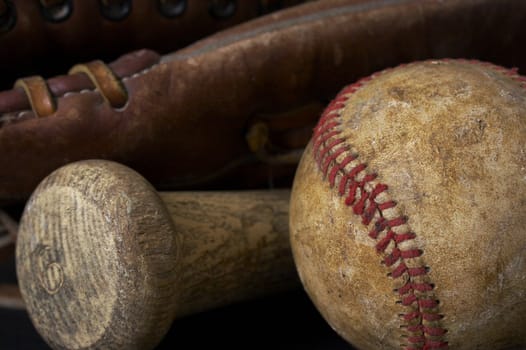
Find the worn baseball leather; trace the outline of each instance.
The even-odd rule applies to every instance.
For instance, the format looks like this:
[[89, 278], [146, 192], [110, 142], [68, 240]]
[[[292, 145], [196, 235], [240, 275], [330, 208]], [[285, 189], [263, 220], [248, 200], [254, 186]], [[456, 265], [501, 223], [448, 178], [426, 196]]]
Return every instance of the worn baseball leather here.
[[6, 89], [18, 76], [33, 74], [57, 74], [76, 62], [97, 58], [108, 60], [112, 60], [123, 53], [142, 48], [149, 48], [164, 53], [183, 47], [205, 36], [247, 20], [301, 2], [297, 0], [278, 1], [274, 0], [191, 0], [18, 0], [14, 1], [0, 0], [0, 49], [3, 53], [0, 57], [0, 82]]
[[288, 157], [282, 166], [282, 157], [305, 145], [320, 109], [345, 83], [377, 70], [403, 62], [432, 57], [459, 57], [476, 58], [522, 69], [526, 62], [526, 2], [510, 0], [454, 0], [450, 1], [390, 0], [376, 1], [328, 0], [309, 3], [257, 19], [216, 34], [185, 49], [163, 56], [148, 50], [133, 52], [106, 66], [98, 61], [74, 67], [70, 75], [44, 80], [33, 78], [20, 80], [15, 89], [0, 93], [0, 200], [4, 203], [24, 200], [42, 178], [61, 165], [80, 159], [99, 158], [116, 160], [134, 168], [160, 188], [203, 188], [215, 183], [239, 188], [267, 186], [269, 178], [291, 179], [295, 168], [294, 157]]

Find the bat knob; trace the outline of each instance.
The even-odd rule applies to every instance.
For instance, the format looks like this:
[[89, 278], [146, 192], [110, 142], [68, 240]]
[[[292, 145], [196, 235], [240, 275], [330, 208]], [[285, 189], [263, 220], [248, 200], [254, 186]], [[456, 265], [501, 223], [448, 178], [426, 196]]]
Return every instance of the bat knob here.
[[174, 319], [177, 297], [177, 276], [176, 269], [178, 245], [172, 220], [154, 188], [143, 178], [131, 169], [113, 162], [92, 160], [74, 163], [58, 169], [41, 182], [28, 202], [21, 220], [16, 251], [17, 272], [20, 288], [31, 319], [37, 330], [52, 348], [59, 349], [101, 348], [108, 349], [152, 348], [161, 340]]

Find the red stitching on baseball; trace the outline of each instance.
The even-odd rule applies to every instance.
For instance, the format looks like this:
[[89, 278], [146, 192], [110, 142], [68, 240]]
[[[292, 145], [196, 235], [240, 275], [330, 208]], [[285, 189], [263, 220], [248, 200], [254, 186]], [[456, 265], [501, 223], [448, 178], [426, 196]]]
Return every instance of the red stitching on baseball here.
[[[332, 137], [339, 134], [340, 133], [336, 130], [332, 130], [332, 131], [326, 134], [322, 137], [318, 139], [314, 142], [314, 146], [319, 150], [321, 144], [325, 142]], [[319, 155], [316, 157], [318, 158], [321, 156]], [[327, 150], [327, 147], [326, 148]]]
[[[383, 211], [396, 207], [396, 202], [392, 200], [378, 200], [382, 193], [388, 191], [388, 186], [380, 183], [374, 184], [370, 182], [377, 178], [377, 174], [367, 172], [367, 165], [359, 162], [352, 164], [359, 157], [351, 152], [351, 148], [341, 134], [341, 113], [345, 106], [350, 94], [354, 93], [365, 83], [389, 70], [384, 71], [363, 79], [343, 89], [333, 102], [326, 108], [314, 130], [313, 139], [313, 153], [320, 170], [328, 181], [331, 188], [335, 187], [339, 174], [338, 192], [341, 197], [348, 193], [344, 201], [347, 206], [351, 207], [354, 214], [360, 216], [364, 225], [374, 224], [368, 236], [377, 241], [375, 247], [378, 253], [383, 254], [382, 263], [387, 267], [393, 269], [387, 274], [394, 279], [404, 278], [406, 283], [394, 290], [401, 299], [397, 302], [408, 308], [408, 312], [399, 316], [407, 324], [400, 325], [411, 335], [404, 337], [406, 344], [401, 346], [408, 350], [446, 349], [449, 345], [444, 336], [448, 332], [437, 323], [444, 317], [437, 310], [439, 303], [432, 294], [434, 284], [422, 281], [422, 276], [427, 276], [429, 269], [425, 266], [408, 266], [406, 262], [422, 256], [423, 250], [413, 248], [401, 249], [400, 243], [415, 239], [416, 235], [412, 232], [396, 233], [395, 228], [399, 228], [407, 223], [407, 217], [402, 216], [391, 219], [384, 218]], [[385, 251], [391, 246], [390, 252]]]
[[[324, 177], [328, 177], [331, 189], [335, 186], [337, 175], [341, 174], [337, 192], [342, 196], [349, 191], [344, 203], [351, 207], [355, 215], [361, 216], [363, 224], [369, 225], [377, 213], [378, 215], [369, 234], [371, 238], [377, 240], [376, 250], [385, 255], [382, 262], [387, 267], [395, 267], [388, 275], [393, 278], [399, 278], [405, 275], [407, 280], [403, 286], [395, 290], [402, 299], [398, 302], [406, 307], [417, 308], [399, 316], [406, 322], [419, 322], [415, 324], [401, 326], [413, 335], [405, 339], [410, 344], [405, 346], [405, 350], [426, 350], [447, 348], [448, 344], [444, 336], [448, 331], [440, 326], [427, 326], [423, 321], [436, 323], [444, 317], [436, 311], [440, 302], [433, 297], [426, 294], [434, 289], [434, 284], [425, 282], [417, 282], [413, 278], [428, 275], [427, 266], [408, 267], [406, 261], [419, 257], [424, 253], [419, 249], [409, 249], [403, 250], [399, 247], [400, 243], [414, 239], [416, 236], [413, 232], [397, 233], [392, 229], [408, 223], [406, 216], [388, 220], [383, 217], [383, 211], [396, 207], [396, 202], [392, 200], [377, 203], [376, 198], [388, 189], [387, 185], [377, 183], [372, 190], [366, 190], [370, 182], [376, 178], [375, 173], [365, 173], [360, 181], [356, 178], [365, 172], [367, 165], [362, 163], [353, 166], [348, 171], [347, 168], [357, 157], [341, 137], [340, 122], [341, 113], [349, 96], [377, 75], [386, 73], [389, 69], [372, 75], [344, 88], [323, 113], [314, 131], [313, 140], [313, 152]], [[463, 59], [444, 59], [443, 62], [461, 62], [483, 66], [505, 75], [526, 89], [526, 77], [519, 75], [516, 68], [508, 69], [490, 63]], [[389, 254], [385, 252], [390, 245], [394, 246]], [[379, 239], [380, 235], [387, 230], [384, 237]], [[337, 161], [340, 156], [344, 157], [341, 161]]]
[[323, 165], [323, 172], [326, 176], [330, 163], [332, 162], [340, 155], [345, 152], [348, 151], [348, 147], [344, 146], [343, 146], [338, 149], [334, 151], [331, 155], [326, 158]]
[[[332, 188], [335, 184], [336, 176], [339, 172], [345, 168], [345, 166], [355, 159], [356, 159], [355, 155], [347, 155], [338, 165], [333, 167], [329, 175], [329, 179], [330, 185]], [[344, 188], [340, 190], [340, 195], [343, 195]], [[346, 151], [349, 151], [348, 147]]]
[[342, 137], [341, 139], [337, 139], [333, 140], [323, 148], [322, 148], [320, 153], [318, 155], [319, 158], [322, 159], [336, 146], [340, 144], [345, 142], [345, 141]]
[[326, 123], [328, 124], [323, 127], [323, 128], [318, 131], [319, 134], [322, 134], [329, 129], [331, 129], [339, 125], [339, 121], [334, 121], [330, 123]]

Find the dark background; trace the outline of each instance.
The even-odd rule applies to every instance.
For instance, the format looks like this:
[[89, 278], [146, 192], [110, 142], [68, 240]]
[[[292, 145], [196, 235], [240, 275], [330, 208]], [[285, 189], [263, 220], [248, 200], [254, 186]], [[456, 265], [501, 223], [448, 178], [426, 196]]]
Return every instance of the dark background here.
[[[353, 349], [329, 327], [319, 314], [302, 289], [292, 291], [255, 300], [241, 303], [176, 320], [165, 338], [157, 349], [199, 349], [212, 347], [218, 349], [245, 349], [258, 350], [262, 349], [347, 350]], [[49, 349], [33, 327], [26, 312], [0, 308], [0, 350], [23, 349]], [[0, 266], [0, 283], [12, 282], [16, 281], [14, 264]]]

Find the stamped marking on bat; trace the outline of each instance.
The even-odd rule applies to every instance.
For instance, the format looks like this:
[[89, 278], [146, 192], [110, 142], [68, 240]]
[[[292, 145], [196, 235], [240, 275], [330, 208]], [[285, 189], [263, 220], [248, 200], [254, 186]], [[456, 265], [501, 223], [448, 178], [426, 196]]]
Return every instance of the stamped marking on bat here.
[[46, 266], [45, 270], [43, 272], [40, 276], [41, 285], [48, 293], [52, 295], [57, 293], [63, 285], [64, 278], [63, 277], [63, 270], [60, 264], [53, 262]]
[[33, 252], [33, 254], [39, 281], [41, 286], [48, 294], [53, 295], [57, 293], [61, 288], [64, 282], [64, 272], [62, 266], [53, 257], [52, 249], [49, 245], [43, 244], [39, 244]]

